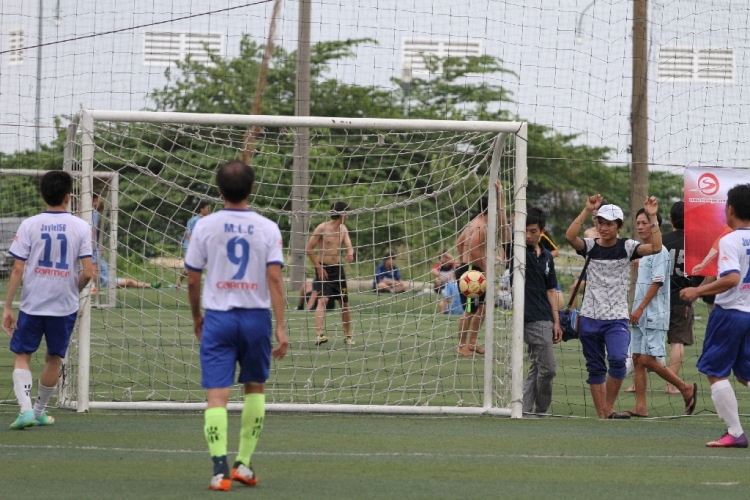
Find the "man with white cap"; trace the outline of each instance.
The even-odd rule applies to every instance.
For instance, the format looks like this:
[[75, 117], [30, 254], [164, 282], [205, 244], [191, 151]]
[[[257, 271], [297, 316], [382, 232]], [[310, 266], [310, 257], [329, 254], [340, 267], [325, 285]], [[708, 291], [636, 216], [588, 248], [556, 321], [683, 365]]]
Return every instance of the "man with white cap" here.
[[599, 418], [616, 419], [631, 418], [628, 414], [617, 413], [613, 408], [626, 373], [626, 360], [630, 338], [628, 323], [630, 315], [627, 299], [630, 262], [640, 257], [660, 253], [662, 246], [661, 235], [657, 218], [658, 202], [654, 197], [648, 198], [643, 205], [649, 220], [652, 237], [650, 244], [641, 244], [635, 240], [618, 237], [623, 226], [624, 214], [620, 207], [611, 204], [600, 206], [595, 220], [600, 238], [582, 238], [578, 236], [584, 223], [603, 197], [599, 194], [589, 197], [583, 210], [570, 226], [565, 235], [567, 242], [581, 255], [590, 259], [587, 275], [587, 287], [579, 317], [579, 334], [588, 373], [588, 379], [595, 407]]

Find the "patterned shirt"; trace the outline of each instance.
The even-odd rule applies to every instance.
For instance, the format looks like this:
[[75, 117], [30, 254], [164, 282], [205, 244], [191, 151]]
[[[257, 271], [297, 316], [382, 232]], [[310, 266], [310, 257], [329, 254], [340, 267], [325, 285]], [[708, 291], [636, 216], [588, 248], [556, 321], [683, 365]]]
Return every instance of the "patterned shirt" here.
[[578, 254], [587, 257], [590, 253], [591, 259], [587, 270], [586, 287], [583, 303], [580, 314], [591, 319], [606, 320], [629, 319], [627, 298], [630, 261], [638, 258], [637, 249], [640, 245], [637, 241], [625, 238], [618, 238], [615, 244], [611, 247], [604, 247], [600, 246], [597, 239], [583, 238], [584, 248]]

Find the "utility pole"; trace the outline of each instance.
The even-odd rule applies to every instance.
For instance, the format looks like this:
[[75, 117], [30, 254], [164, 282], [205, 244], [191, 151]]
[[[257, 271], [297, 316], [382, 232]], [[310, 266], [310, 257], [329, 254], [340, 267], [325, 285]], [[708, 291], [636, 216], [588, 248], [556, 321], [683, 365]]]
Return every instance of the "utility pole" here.
[[632, 155], [630, 201], [632, 237], [636, 237], [636, 213], [643, 205], [644, 200], [648, 195], [648, 54], [647, 22], [648, 0], [634, 0], [633, 39], [633, 64], [632, 87], [631, 122], [631, 151]]
[[38, 25], [38, 36], [37, 59], [37, 71], [35, 113], [35, 150], [38, 154], [40, 151], [40, 137], [41, 125], [40, 121], [41, 115], [41, 95], [42, 73], [42, 54], [43, 32], [43, 0], [39, 0]]
[[[631, 237], [636, 239], [636, 215], [648, 194], [648, 81], [647, 77], [648, 63], [647, 15], [648, 9], [648, 0], [634, 0], [633, 33], [633, 64], [632, 87], [631, 122], [631, 178], [630, 201]], [[630, 289], [629, 294], [631, 301], [634, 296], [636, 277], [634, 265], [630, 274]]]
[[[290, 290], [296, 293], [305, 281], [305, 268], [306, 258], [305, 249], [308, 226], [309, 154], [310, 147], [309, 128], [305, 127], [297, 127], [295, 137], [295, 145], [293, 165], [292, 210], [290, 245], [291, 270], [290, 275]], [[310, 116], [310, 54], [311, 0], [299, 0], [299, 11], [296, 90], [295, 109], [295, 116]]]

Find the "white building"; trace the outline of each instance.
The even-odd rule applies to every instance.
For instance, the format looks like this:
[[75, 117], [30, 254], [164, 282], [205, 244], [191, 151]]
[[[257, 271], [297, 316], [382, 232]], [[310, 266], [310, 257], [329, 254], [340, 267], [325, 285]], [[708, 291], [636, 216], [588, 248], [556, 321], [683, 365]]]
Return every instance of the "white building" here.
[[[479, 43], [484, 53], [502, 58], [506, 67], [519, 75], [495, 75], [489, 78], [513, 91], [516, 103], [504, 105], [524, 119], [551, 126], [562, 132], [581, 134], [579, 142], [616, 149], [615, 160], [629, 161], [631, 84], [632, 0], [314, 0], [312, 41], [369, 37], [379, 42], [360, 45], [355, 58], [335, 64], [332, 76], [364, 85], [391, 86], [390, 78], [402, 75], [402, 41], [412, 39]], [[201, 41], [207, 41], [226, 57], [236, 57], [243, 32], [264, 44], [273, 2], [244, 6], [251, 2], [182, 0], [92, 0], [88, 2], [44, 0], [42, 48], [40, 118], [42, 143], [54, 136], [54, 116], [72, 114], [82, 107], [139, 110], [153, 106], [148, 93], [165, 86], [165, 60], [204, 50]], [[651, 161], [661, 164], [742, 166], [749, 161], [750, 97], [745, 87], [748, 82], [748, 22], [750, 6], [727, 0], [651, 1], [649, 13], [649, 128]], [[39, 3], [34, 0], [0, 0], [0, 125], [0, 152], [34, 149], [37, 81], [37, 48], [26, 48], [38, 44]], [[291, 50], [296, 48], [298, 3], [285, 1], [276, 42]], [[157, 33], [150, 44], [145, 43], [147, 33]]]

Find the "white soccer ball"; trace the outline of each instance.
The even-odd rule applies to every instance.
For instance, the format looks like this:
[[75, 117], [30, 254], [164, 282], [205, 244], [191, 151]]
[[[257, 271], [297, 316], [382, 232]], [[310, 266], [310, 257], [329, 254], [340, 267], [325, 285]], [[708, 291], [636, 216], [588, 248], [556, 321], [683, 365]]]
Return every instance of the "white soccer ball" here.
[[469, 298], [477, 298], [484, 293], [485, 293], [487, 284], [484, 274], [476, 270], [472, 270], [462, 275], [458, 284], [461, 294]]

